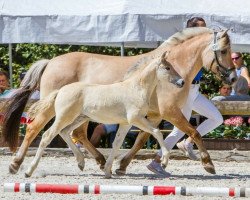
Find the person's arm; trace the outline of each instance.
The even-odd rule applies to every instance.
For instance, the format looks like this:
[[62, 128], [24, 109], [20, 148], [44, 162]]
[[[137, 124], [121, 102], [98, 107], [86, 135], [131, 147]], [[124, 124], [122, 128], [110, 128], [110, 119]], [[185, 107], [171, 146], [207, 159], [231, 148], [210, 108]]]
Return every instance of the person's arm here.
[[242, 76], [247, 80], [249, 87], [250, 85], [250, 80], [249, 73], [247, 67], [243, 67], [245, 68], [242, 68], [241, 75]]

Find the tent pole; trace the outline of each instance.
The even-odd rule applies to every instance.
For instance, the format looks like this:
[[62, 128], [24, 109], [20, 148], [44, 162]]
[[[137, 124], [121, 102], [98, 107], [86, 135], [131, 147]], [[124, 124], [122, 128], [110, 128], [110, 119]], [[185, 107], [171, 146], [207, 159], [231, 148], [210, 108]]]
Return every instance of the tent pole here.
[[12, 61], [12, 45], [10, 42], [8, 46], [9, 52], [8, 50], [9, 56], [9, 71], [10, 85], [12, 89], [13, 87], [13, 76]]
[[124, 42], [122, 42], [121, 45], [120, 49], [121, 47], [121, 55], [123, 58], [124, 54], [124, 50], [125, 52], [124, 47]]

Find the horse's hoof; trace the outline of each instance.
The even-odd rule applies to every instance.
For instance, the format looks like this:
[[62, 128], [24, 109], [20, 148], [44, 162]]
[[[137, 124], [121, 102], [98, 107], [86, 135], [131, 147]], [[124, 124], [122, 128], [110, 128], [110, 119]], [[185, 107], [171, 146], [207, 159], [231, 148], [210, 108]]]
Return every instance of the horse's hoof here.
[[12, 174], [16, 174], [17, 173], [19, 168], [17, 167], [13, 167], [15, 166], [11, 164], [9, 167], [9, 172]]
[[83, 163], [78, 163], [78, 167], [82, 172], [85, 166], [85, 162], [81, 162]]
[[100, 169], [103, 171], [104, 171], [105, 165], [100, 165]]
[[206, 164], [204, 167], [204, 168], [207, 172], [212, 174], [216, 174], [215, 167], [214, 166], [210, 164]]
[[122, 176], [126, 174], [126, 170], [116, 169], [115, 172], [118, 176]]

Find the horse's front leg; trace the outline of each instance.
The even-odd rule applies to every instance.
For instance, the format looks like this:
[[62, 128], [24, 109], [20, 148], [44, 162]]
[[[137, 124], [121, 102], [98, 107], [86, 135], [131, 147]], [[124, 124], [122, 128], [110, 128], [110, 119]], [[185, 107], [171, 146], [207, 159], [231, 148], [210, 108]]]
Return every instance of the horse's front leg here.
[[163, 135], [160, 131], [159, 129], [153, 127], [147, 119], [143, 117], [139, 118], [138, 118], [133, 121], [133, 125], [143, 130], [144, 131], [151, 133], [156, 139], [158, 142], [160, 146], [162, 151], [162, 155], [161, 160], [162, 164], [166, 166], [167, 165], [170, 153], [169, 152], [165, 145], [163, 137]]
[[85, 159], [83, 154], [80, 150], [74, 143], [71, 138], [69, 134], [71, 132], [77, 127], [80, 126], [78, 125], [83, 123], [82, 118], [78, 118], [80, 119], [71, 124], [62, 130], [60, 134], [61, 136], [70, 148], [75, 156], [78, 163], [78, 167], [82, 172], [85, 166]]
[[171, 115], [167, 114], [165, 119], [167, 119], [179, 129], [186, 134], [192, 138], [197, 146], [201, 156], [202, 165], [203, 165], [205, 170], [210, 173], [213, 174], [215, 174], [215, 169], [209, 154], [206, 149], [202, 140], [202, 138], [198, 131], [190, 124], [184, 116], [180, 109], [175, 109], [174, 112], [171, 113]]
[[[115, 171], [117, 175], [123, 175], [126, 173], [126, 169], [129, 164], [139, 150], [143, 148], [144, 145], [147, 141], [149, 139], [150, 133], [145, 132], [141, 131], [136, 138], [135, 142], [132, 148], [124, 155], [120, 161], [120, 163], [119, 168]], [[154, 126], [158, 126], [161, 121], [161, 117], [159, 115], [153, 114], [151, 113], [147, 118], [151, 123]]]
[[115, 139], [112, 145], [112, 149], [110, 154], [107, 160], [104, 169], [106, 179], [107, 178], [111, 178], [112, 172], [112, 165], [116, 155], [120, 148], [122, 144], [127, 133], [131, 127], [131, 125], [120, 125], [115, 137]]
[[88, 122], [85, 122], [76, 129], [73, 131], [72, 135], [73, 137], [78, 139], [83, 145], [86, 150], [92, 154], [95, 159], [98, 165], [99, 163], [100, 165], [100, 169], [103, 170], [106, 162], [105, 158], [90, 142], [87, 137], [87, 130]]
[[42, 113], [37, 116], [31, 123], [27, 125], [26, 132], [24, 139], [19, 149], [9, 166], [9, 172], [13, 174], [17, 173], [24, 159], [27, 152], [28, 148], [32, 142], [46, 124], [47, 123], [53, 118], [54, 114], [54, 112], [48, 111], [46, 113]]

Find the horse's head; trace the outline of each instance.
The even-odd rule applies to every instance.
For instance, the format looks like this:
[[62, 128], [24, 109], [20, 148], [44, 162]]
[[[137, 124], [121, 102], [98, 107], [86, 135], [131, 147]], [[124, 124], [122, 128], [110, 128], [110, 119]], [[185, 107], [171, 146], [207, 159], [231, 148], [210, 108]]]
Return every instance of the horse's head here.
[[180, 88], [183, 87], [184, 83], [185, 83], [183, 78], [177, 73], [173, 67], [170, 62], [167, 61], [167, 52], [164, 52], [161, 57], [161, 62], [158, 68], [157, 72], [157, 76], [160, 81], [165, 81], [167, 80], [175, 85]]
[[231, 55], [230, 40], [228, 35], [226, 29], [226, 31], [214, 32], [213, 37], [211, 44], [206, 49], [203, 54], [203, 63], [207, 68], [207, 69], [212, 71], [218, 78], [219, 79], [228, 84], [230, 84], [234, 83], [237, 79], [237, 77], [234, 66], [231, 59]]

